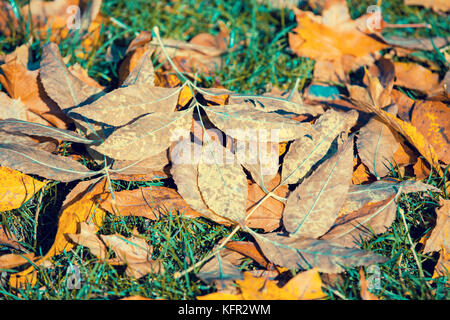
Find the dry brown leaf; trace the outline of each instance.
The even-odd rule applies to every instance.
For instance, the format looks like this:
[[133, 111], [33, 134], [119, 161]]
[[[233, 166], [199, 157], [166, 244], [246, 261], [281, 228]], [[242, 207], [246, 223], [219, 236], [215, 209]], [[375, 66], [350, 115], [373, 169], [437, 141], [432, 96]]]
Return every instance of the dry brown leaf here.
[[412, 6], [416, 5], [423, 6], [427, 8], [431, 8], [435, 11], [440, 12], [446, 12], [450, 11], [450, 3], [446, 0], [404, 0], [405, 5], [410, 5]]
[[97, 227], [91, 223], [83, 222], [79, 222], [79, 232], [75, 234], [68, 233], [66, 236], [73, 242], [78, 245], [80, 245], [88, 248], [92, 254], [96, 256], [98, 259], [103, 260], [107, 258], [108, 250], [104, 243], [100, 239], [96, 234], [98, 227]]
[[311, 133], [297, 139], [291, 144], [283, 162], [282, 173], [282, 180], [284, 184], [293, 184], [297, 183], [304, 178], [314, 165], [326, 155], [333, 141], [342, 133], [347, 133], [348, 130], [355, 125], [359, 114], [354, 110], [344, 113], [329, 109], [322, 115], [312, 127]]
[[415, 101], [400, 91], [395, 89], [393, 89], [391, 93], [392, 101], [398, 108], [397, 116], [401, 119], [405, 121], [410, 122], [411, 118], [411, 112]]
[[362, 267], [359, 272], [360, 280], [360, 293], [362, 300], [380, 300], [379, 298], [368, 290], [368, 284], [364, 274]]
[[0, 65], [1, 72], [0, 77], [0, 82], [12, 99], [21, 101], [26, 107], [27, 111], [25, 120], [55, 126], [59, 128], [66, 128], [71, 121], [49, 97], [44, 90], [39, 75], [39, 70], [30, 71], [18, 56], [17, 52], [14, 52], [7, 56], [6, 64]]
[[262, 254], [258, 248], [253, 242], [245, 241], [228, 241], [230, 242], [226, 243], [226, 248], [237, 252], [252, 259], [264, 267], [267, 268], [269, 267], [270, 263]]
[[154, 220], [158, 219], [161, 214], [165, 215], [173, 209], [180, 212], [183, 216], [193, 218], [200, 216], [200, 214], [194, 210], [190, 208], [183, 198], [174, 190], [166, 187], [158, 187], [149, 187], [132, 190], [126, 190], [114, 193], [114, 199], [110, 193], [99, 197], [100, 206], [105, 210], [106, 210], [117, 215], [126, 216], [139, 216]]
[[25, 144], [0, 143], [0, 165], [9, 167], [15, 170], [18, 170], [26, 174], [35, 174], [50, 179], [66, 182], [89, 177], [97, 174], [99, 172], [91, 171], [80, 163], [68, 157], [58, 156], [46, 151], [39, 149], [37, 145]]
[[450, 200], [442, 199], [441, 197], [440, 202], [441, 207], [435, 211], [437, 215], [436, 225], [427, 241], [423, 252], [427, 253], [440, 250], [446, 246], [447, 252], [450, 247]]
[[291, 119], [274, 112], [265, 112], [259, 110], [249, 103], [237, 104], [222, 106], [212, 106], [205, 109], [209, 119], [221, 130], [230, 136], [241, 141], [278, 142], [293, 140], [310, 133], [312, 126], [308, 123], [302, 123]]
[[391, 129], [387, 125], [383, 123], [379, 117], [375, 116], [363, 127], [360, 130], [357, 140], [357, 144], [358, 154], [362, 162], [377, 178], [385, 176], [392, 170], [391, 166], [394, 166], [393, 157], [400, 145]]
[[127, 264], [126, 272], [128, 276], [132, 276], [138, 279], [150, 273], [159, 273], [163, 272], [163, 267], [160, 261], [151, 259], [151, 257], [153, 250], [146, 240], [133, 236], [129, 238], [125, 238], [119, 235], [113, 234], [115, 235], [101, 235], [100, 237], [107, 246], [114, 251], [118, 258], [123, 262]]
[[333, 224], [337, 217], [340, 209], [344, 203], [352, 177], [353, 167], [353, 138], [346, 141], [339, 149], [337, 153], [320, 165], [318, 169], [302, 182], [288, 197], [283, 215], [283, 225], [290, 234], [291, 237], [306, 237], [315, 238], [320, 236], [327, 232]]
[[439, 79], [439, 75], [424, 67], [420, 65], [415, 63], [399, 62], [394, 62], [396, 79], [395, 84], [399, 86], [421, 91], [421, 92], [428, 93], [437, 88], [440, 84]]
[[378, 202], [367, 203], [361, 208], [355, 211], [342, 216], [337, 220], [332, 228], [324, 235], [320, 239], [328, 240], [346, 247], [354, 247], [358, 248], [363, 241], [371, 238], [375, 235], [385, 232], [391, 225], [395, 219], [396, 209], [397, 207], [394, 201], [395, 195]]
[[100, 145], [92, 148], [95, 150], [114, 159], [125, 160], [132, 160], [136, 161], [145, 159], [158, 154], [169, 148], [170, 144], [178, 139], [180, 135], [185, 135], [189, 130], [191, 126], [193, 108], [186, 110], [169, 114], [162, 112], [154, 112], [141, 117], [137, 120], [128, 125], [118, 128]]
[[[276, 229], [280, 226], [282, 214], [284, 207], [284, 203], [270, 196], [269, 198], [265, 199], [246, 221], [246, 226], [252, 228], [258, 228], [262, 229], [267, 233]], [[248, 182], [247, 212], [251, 212], [260, 200], [266, 196], [266, 192], [256, 183]], [[277, 188], [277, 189], [274, 193], [279, 197], [286, 198], [289, 192], [288, 186], [284, 185]], [[281, 180], [279, 173], [266, 186], [268, 192], [278, 186]]]
[[296, 15], [298, 26], [294, 29], [294, 33], [289, 33], [289, 44], [291, 48], [297, 55], [311, 58], [316, 60], [314, 75], [315, 80], [330, 81], [347, 81], [349, 72], [363, 65], [371, 64], [374, 60], [373, 55], [383, 48], [387, 48], [385, 44], [376, 40], [369, 35], [359, 30], [359, 27], [366, 22], [368, 16], [364, 16], [352, 21], [345, 1], [327, 1], [321, 17], [309, 12], [293, 9]]
[[251, 232], [258, 244], [260, 249], [269, 261], [282, 267], [296, 269], [309, 269], [317, 266], [319, 272], [334, 273], [345, 271], [344, 266], [354, 266], [369, 265], [386, 261], [386, 258], [369, 251], [360, 250], [355, 248], [347, 248], [326, 240], [319, 240], [307, 238], [298, 238], [290, 237], [275, 233], [269, 233], [263, 235]]
[[193, 143], [187, 140], [182, 140], [172, 152], [172, 166], [170, 170], [176, 185], [177, 185], [177, 191], [189, 205], [191, 207], [205, 217], [218, 223], [230, 226], [233, 223], [228, 219], [224, 218], [216, 214], [208, 208], [202, 198], [202, 195], [197, 184], [198, 178], [198, 172], [196, 162], [191, 159], [188, 161], [181, 161], [177, 159], [184, 159], [187, 155], [190, 156], [195, 154], [196, 145], [201, 151], [201, 146]]
[[248, 192], [247, 179], [242, 167], [235, 159], [231, 152], [214, 141], [211, 140], [203, 145], [200, 161], [198, 164], [198, 189], [200, 190], [201, 196], [208, 208], [218, 215], [225, 218], [238, 223], [243, 223], [246, 215], [246, 204]]
[[106, 94], [91, 104], [72, 109], [69, 114], [71, 116], [80, 115], [89, 119], [116, 127], [124, 125], [142, 116], [157, 112], [169, 115], [174, 112], [177, 104], [180, 88], [149, 87], [147, 84], [137, 84], [119, 88]]

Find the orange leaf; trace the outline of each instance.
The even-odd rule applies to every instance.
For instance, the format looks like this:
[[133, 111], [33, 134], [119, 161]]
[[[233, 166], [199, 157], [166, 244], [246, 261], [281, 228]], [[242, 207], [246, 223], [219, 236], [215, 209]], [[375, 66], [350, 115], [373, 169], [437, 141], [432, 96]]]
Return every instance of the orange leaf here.
[[298, 25], [294, 32], [289, 34], [289, 44], [291, 48], [297, 55], [311, 58], [317, 60], [314, 72], [316, 80], [330, 81], [342, 79], [346, 79], [348, 72], [366, 64], [373, 62], [372, 54], [386, 47], [386, 45], [376, 40], [358, 29], [362, 21], [365, 21], [366, 17], [361, 17], [357, 20], [351, 20], [345, 1], [332, 1], [324, 10], [322, 16], [317, 16], [312, 13], [294, 9], [296, 16]]
[[433, 147], [436, 152], [438, 158], [446, 164], [450, 164], [450, 149], [449, 145], [450, 137], [450, 110], [447, 105], [439, 101], [419, 101], [415, 103], [412, 115], [411, 123], [426, 139]]

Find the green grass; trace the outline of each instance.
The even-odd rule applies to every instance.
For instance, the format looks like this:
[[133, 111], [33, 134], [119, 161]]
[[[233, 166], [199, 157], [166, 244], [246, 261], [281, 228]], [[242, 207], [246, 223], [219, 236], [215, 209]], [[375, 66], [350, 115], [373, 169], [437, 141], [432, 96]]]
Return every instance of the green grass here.
[[[159, 26], [163, 37], [186, 40], [201, 32], [218, 33], [218, 21], [223, 21], [229, 27], [233, 44], [245, 43], [224, 57], [225, 65], [215, 76], [226, 88], [241, 92], [262, 92], [268, 83], [278, 87], [291, 88], [299, 77], [301, 89], [311, 81], [313, 61], [292, 55], [287, 42], [287, 33], [296, 26], [295, 17], [291, 11], [273, 9], [256, 1], [142, 1], [105, 0], [101, 12], [121, 23], [105, 25], [102, 30], [100, 44], [88, 53], [88, 58], [82, 60], [73, 55], [80, 45], [72, 39], [63, 40], [60, 45], [63, 55], [73, 54], [70, 63], [78, 63], [87, 68], [90, 75], [104, 85], [117, 84], [118, 61], [106, 61], [105, 56], [109, 46], [123, 54], [128, 43], [142, 30], [151, 30], [153, 26]], [[232, 229], [201, 219], [188, 219], [179, 214], [169, 214], [155, 222], [137, 217], [120, 217], [109, 214], [99, 233], [130, 235], [135, 227], [154, 247], [154, 257], [163, 260], [165, 271], [162, 275], [149, 275], [139, 280], [126, 277], [124, 268], [97, 262], [87, 249], [80, 247], [54, 257], [53, 268], [43, 268], [39, 273], [37, 286], [16, 292], [0, 281], [0, 299], [115, 299], [133, 295], [167, 299], [190, 299], [214, 291], [214, 287], [208, 286], [191, 273], [176, 280], [172, 274], [187, 268], [207, 255], [218, 241], [230, 233]], [[387, 232], [363, 243], [362, 248], [380, 253], [390, 259], [380, 267], [381, 287], [379, 294], [385, 299], [450, 299], [449, 291], [445, 284], [448, 278], [430, 279], [439, 254], [421, 255], [419, 240], [434, 226], [438, 195], [430, 193], [431, 198], [421, 194], [402, 195], [398, 206], [404, 211], [408, 227], [406, 231], [400, 214]], [[42, 203], [38, 201], [39, 193], [19, 209], [0, 213], [1, 224], [18, 238], [29, 252], [42, 256], [50, 246], [56, 231], [59, 209], [65, 196], [74, 185], [54, 182], [45, 187]], [[428, 22], [434, 27], [430, 30], [412, 29], [391, 30], [390, 35], [410, 36], [448, 36], [450, 32], [446, 18], [420, 7], [405, 7], [402, 0], [383, 2], [382, 8], [386, 20], [391, 23], [405, 23]], [[325, 289], [330, 299], [360, 299], [358, 268], [352, 268], [343, 273], [341, 279]], [[24, 25], [9, 38], [0, 36], [0, 52], [8, 53], [33, 35], [31, 26]], [[80, 290], [70, 290], [67, 286], [67, 270], [72, 265], [79, 265], [83, 282]], [[372, 1], [349, 1], [353, 19], [364, 13]], [[114, 181], [115, 191], [160, 184], [160, 182], [129, 183]], [[442, 53], [436, 52], [418, 53], [418, 57], [425, 57], [439, 64], [442, 74], [448, 68], [442, 60]], [[34, 38], [32, 48], [35, 61], [39, 61], [41, 47], [47, 41]], [[433, 174], [426, 182], [441, 188], [448, 181]], [[40, 205], [39, 226], [35, 235], [35, 212]], [[416, 250], [425, 278], [421, 275], [412, 249]], [[210, 85], [217, 79], [203, 77], [204, 85]], [[249, 239], [246, 233], [238, 233], [233, 239]], [[12, 252], [10, 248], [0, 247], [0, 254]], [[244, 263], [244, 269], [252, 269], [252, 262]], [[409, 244], [408, 233], [412, 237], [413, 247]], [[399, 173], [394, 171], [393, 176], [402, 178]], [[18, 6], [27, 1], [16, 1]]]

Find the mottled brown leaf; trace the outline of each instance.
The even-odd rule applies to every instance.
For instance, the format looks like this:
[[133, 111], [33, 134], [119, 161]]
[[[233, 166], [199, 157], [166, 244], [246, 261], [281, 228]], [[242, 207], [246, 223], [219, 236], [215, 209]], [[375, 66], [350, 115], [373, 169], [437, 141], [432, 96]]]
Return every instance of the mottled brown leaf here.
[[103, 96], [91, 104], [72, 109], [69, 115], [75, 118], [85, 117], [92, 120], [114, 126], [119, 126], [124, 125], [141, 116], [157, 112], [163, 113], [168, 115], [175, 111], [177, 103], [180, 88], [149, 87], [147, 84], [137, 84], [132, 86], [122, 87], [117, 89]]
[[216, 106], [204, 108], [209, 118], [217, 127], [228, 135], [236, 139], [244, 141], [250, 141], [254, 140], [258, 137], [259, 141], [274, 142], [278, 143], [284, 141], [288, 141], [293, 140], [310, 133], [311, 127], [310, 123], [303, 123], [293, 120], [274, 112], [268, 112], [260, 111], [250, 104], [234, 104], [236, 105]]
[[91, 171], [78, 162], [68, 157], [57, 156], [45, 151], [33, 147], [7, 143], [0, 143], [0, 165], [7, 166], [11, 168], [27, 174], [35, 174], [50, 179], [65, 182], [86, 178], [93, 175], [98, 174], [98, 172]]
[[345, 142], [335, 155], [319, 166], [317, 170], [300, 184], [288, 197], [283, 215], [283, 224], [288, 232], [295, 237], [308, 237], [315, 238], [320, 236], [327, 232], [333, 224], [337, 217], [340, 209], [344, 202], [351, 182], [353, 169], [353, 137]]
[[359, 266], [363, 265], [365, 266], [383, 262], [387, 259], [369, 251], [343, 247], [326, 240], [320, 240], [305, 238], [296, 238], [288, 237], [275, 233], [271, 233], [262, 235], [252, 232], [253, 235], [263, 253], [267, 258], [271, 262], [282, 267], [296, 269], [310, 269], [317, 266], [319, 272], [330, 273], [335, 273], [345, 271], [344, 267]]
[[299, 182], [311, 169], [314, 165], [326, 155], [332, 143], [339, 134], [343, 132], [347, 132], [356, 122], [359, 114], [353, 110], [346, 113], [336, 111], [329, 109], [322, 115], [312, 127], [311, 134], [300, 137], [291, 144], [283, 162], [282, 173], [282, 180], [284, 184], [294, 184]]
[[110, 157], [115, 159], [126, 160], [141, 160], [158, 154], [168, 148], [171, 143], [177, 140], [182, 135], [186, 135], [189, 131], [192, 121], [192, 114], [193, 108], [185, 111], [171, 113], [171, 114], [156, 112], [142, 117], [127, 126], [121, 127], [116, 130], [100, 145], [92, 148], [93, 149]]

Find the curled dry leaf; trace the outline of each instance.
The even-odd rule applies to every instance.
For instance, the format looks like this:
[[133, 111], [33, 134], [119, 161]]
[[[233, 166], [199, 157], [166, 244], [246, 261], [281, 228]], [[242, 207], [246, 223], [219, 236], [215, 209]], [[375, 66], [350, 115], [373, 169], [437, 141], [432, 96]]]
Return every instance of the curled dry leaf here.
[[339, 211], [345, 200], [352, 177], [353, 167], [353, 137], [346, 142], [335, 155], [326, 161], [294, 190], [290, 194], [287, 200], [285, 209], [283, 213], [283, 224], [292, 237], [307, 237], [316, 238], [328, 231], [338, 216]]
[[291, 144], [283, 162], [282, 173], [282, 180], [284, 184], [294, 184], [299, 182], [311, 169], [314, 165], [326, 155], [332, 143], [339, 134], [346, 132], [355, 125], [359, 114], [354, 110], [344, 113], [329, 109], [321, 116], [313, 126], [310, 134], [303, 136], [296, 140]]
[[133, 236], [130, 238], [125, 238], [119, 235], [113, 234], [115, 235], [102, 235], [100, 236], [103, 241], [109, 248], [113, 250], [116, 255], [123, 263], [127, 264], [126, 272], [128, 276], [132, 276], [138, 279], [150, 273], [159, 273], [163, 272], [163, 267], [160, 261], [151, 259], [151, 257], [153, 250], [146, 240]]
[[20, 119], [50, 125], [61, 128], [66, 128], [71, 121], [45, 92], [41, 82], [40, 70], [28, 70], [26, 64], [19, 59], [17, 52], [14, 52], [7, 56], [6, 63], [0, 66], [2, 73], [0, 76], [0, 82], [12, 99], [21, 101], [26, 106], [25, 117]]
[[0, 211], [7, 211], [21, 207], [26, 202], [34, 196], [46, 183], [37, 180], [16, 170], [13, 170], [7, 167], [0, 167]]
[[196, 298], [202, 300], [305, 300], [322, 299], [327, 296], [322, 290], [322, 282], [317, 269], [311, 269], [311, 270], [299, 273], [291, 279], [283, 286], [280, 288], [275, 280], [269, 280], [264, 277], [254, 277], [248, 272], [244, 272], [244, 279], [236, 281], [240, 292], [236, 294], [225, 293], [217, 292]]
[[23, 246], [20, 243], [19, 239], [12, 233], [7, 231], [6, 228], [1, 225], [0, 226], [0, 246], [9, 247], [10, 247], [17, 250], [24, 250]]
[[108, 254], [108, 250], [104, 243], [100, 239], [96, 234], [98, 228], [94, 225], [92, 223], [88, 223], [83, 221], [79, 225], [79, 229], [80, 229], [78, 233], [72, 234], [68, 233], [66, 236], [75, 244], [80, 245], [89, 249], [91, 253], [99, 259], [102, 260], [106, 259]]

